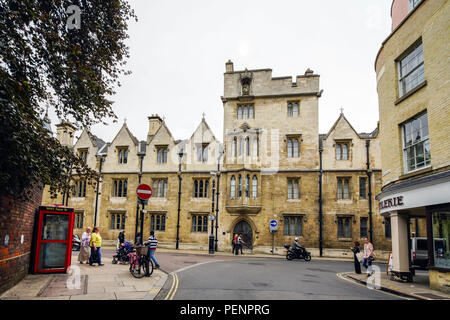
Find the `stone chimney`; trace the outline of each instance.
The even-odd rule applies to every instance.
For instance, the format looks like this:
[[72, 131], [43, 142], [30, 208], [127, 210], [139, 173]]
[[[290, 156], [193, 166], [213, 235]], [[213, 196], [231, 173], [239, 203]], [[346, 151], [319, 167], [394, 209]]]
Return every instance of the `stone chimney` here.
[[233, 62], [230, 60], [227, 61], [225, 65], [226, 65], [226, 72], [234, 72]]
[[157, 114], [152, 114], [152, 115], [148, 117], [149, 121], [149, 125], [148, 140], [155, 135], [155, 134], [160, 127], [163, 121], [159, 115]]
[[61, 144], [70, 148], [72, 148], [74, 144], [74, 133], [76, 128], [69, 122], [63, 122], [61, 123], [56, 125], [57, 131], [56, 137], [57, 139]]

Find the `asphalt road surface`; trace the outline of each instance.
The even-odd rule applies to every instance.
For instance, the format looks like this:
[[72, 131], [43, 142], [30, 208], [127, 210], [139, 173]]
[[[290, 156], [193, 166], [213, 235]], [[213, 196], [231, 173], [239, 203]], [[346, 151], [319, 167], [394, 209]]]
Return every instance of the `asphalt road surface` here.
[[[352, 262], [315, 260], [308, 262], [301, 260], [288, 261], [284, 259], [234, 257], [213, 257], [197, 255], [180, 255], [179, 260], [189, 263], [177, 264], [178, 270], [175, 266], [171, 267], [172, 272], [156, 299], [191, 300], [313, 300], [338, 299], [342, 300], [363, 299], [389, 300], [402, 298], [377, 290], [370, 289], [364, 286], [338, 278], [337, 273], [352, 271], [353, 266]], [[161, 262], [170, 256], [165, 253], [159, 253]]]

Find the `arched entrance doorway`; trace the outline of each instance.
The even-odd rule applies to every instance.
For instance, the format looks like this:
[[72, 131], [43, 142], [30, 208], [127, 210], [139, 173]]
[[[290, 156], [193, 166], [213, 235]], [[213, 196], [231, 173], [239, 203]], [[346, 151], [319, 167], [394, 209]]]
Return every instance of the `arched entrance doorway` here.
[[243, 247], [245, 249], [252, 249], [253, 234], [252, 229], [250, 225], [247, 221], [243, 220], [238, 222], [235, 226], [233, 231], [233, 235], [236, 234], [241, 234], [244, 242]]

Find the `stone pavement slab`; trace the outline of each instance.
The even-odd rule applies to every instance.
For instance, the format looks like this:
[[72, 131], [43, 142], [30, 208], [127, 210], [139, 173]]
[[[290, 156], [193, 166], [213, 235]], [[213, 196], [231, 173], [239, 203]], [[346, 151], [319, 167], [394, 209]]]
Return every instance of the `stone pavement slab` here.
[[[414, 299], [425, 300], [450, 300], [450, 295], [443, 292], [430, 289], [428, 283], [428, 275], [425, 274], [421, 275], [415, 275], [413, 283], [403, 282], [405, 281], [392, 280], [390, 275], [385, 272], [379, 272], [380, 280], [379, 286], [381, 290], [403, 296]], [[357, 274], [353, 272], [339, 274], [342, 276], [353, 281], [367, 285], [367, 281], [370, 284], [375, 284], [375, 278], [368, 278], [366, 273]]]
[[87, 300], [148, 299], [153, 299], [161, 289], [167, 279], [167, 274], [159, 270], [154, 270], [152, 276], [136, 279], [130, 274], [128, 265], [114, 265], [109, 261], [104, 261], [105, 266], [92, 266], [77, 263], [77, 252], [72, 255], [72, 264], [71, 269], [68, 274], [41, 274], [37, 275], [31, 274], [27, 275], [22, 281], [12, 288], [0, 295], [0, 300]]

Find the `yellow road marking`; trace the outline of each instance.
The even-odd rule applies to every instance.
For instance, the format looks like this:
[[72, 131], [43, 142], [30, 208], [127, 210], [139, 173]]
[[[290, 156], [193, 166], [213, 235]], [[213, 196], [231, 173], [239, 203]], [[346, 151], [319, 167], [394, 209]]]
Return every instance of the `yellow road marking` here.
[[173, 274], [172, 277], [172, 285], [166, 297], [165, 296], [165, 300], [168, 300], [168, 298], [170, 295], [173, 289], [175, 282], [175, 274]]
[[179, 281], [177, 274], [175, 274], [175, 279], [176, 283], [174, 289], [170, 298], [169, 299], [169, 300], [173, 300], [173, 298], [176, 292], [177, 292]]
[[177, 290], [179, 281], [178, 282], [178, 277], [176, 274], [172, 274], [172, 284], [170, 289], [164, 300], [172, 300]]

